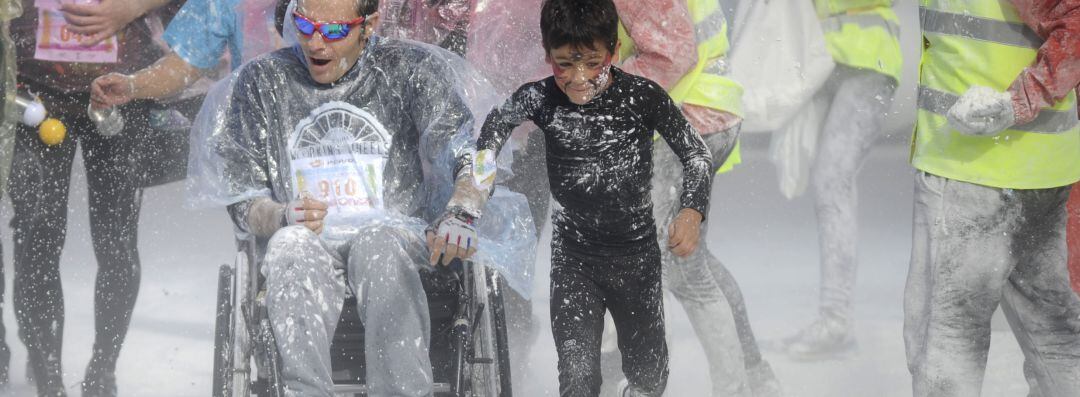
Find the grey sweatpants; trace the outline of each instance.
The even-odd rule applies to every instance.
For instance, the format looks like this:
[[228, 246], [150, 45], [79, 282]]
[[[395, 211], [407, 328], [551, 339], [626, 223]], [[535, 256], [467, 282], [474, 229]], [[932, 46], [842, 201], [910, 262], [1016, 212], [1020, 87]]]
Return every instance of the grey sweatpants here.
[[822, 315], [838, 321], [845, 327], [850, 327], [853, 308], [852, 296], [856, 279], [856, 251], [858, 231], [856, 217], [858, 201], [856, 183], [858, 172], [872, 146], [884, 133], [884, 119], [891, 105], [896, 83], [889, 77], [879, 73], [839, 65], [825, 86], [813, 100], [829, 102], [829, 108], [823, 124], [811, 173], [811, 181], [815, 200], [819, 234], [821, 291], [820, 296], [820, 311]]
[[283, 365], [282, 372], [288, 396], [332, 396], [330, 344], [341, 314], [343, 301], [350, 290], [356, 297], [360, 316], [364, 326], [368, 396], [431, 396], [433, 383], [429, 356], [430, 326], [426, 295], [420, 280], [419, 269], [427, 263], [425, 242], [419, 230], [396, 225], [376, 224], [361, 229], [355, 238], [343, 241], [329, 241], [300, 226], [282, 228], [270, 239], [263, 269], [267, 288], [266, 304]]
[[1035, 394], [1044, 397], [1080, 396], [1080, 298], [1070, 289], [1066, 265], [1065, 207], [1070, 187], [1030, 190], [999, 189], [954, 180], [921, 172], [916, 175], [912, 256], [905, 294], [905, 321], [904, 334], [908, 364], [913, 377], [914, 396], [979, 396], [991, 338], [991, 317], [1000, 303], [1023, 351]]
[[[677, 298], [686, 312], [706, 354], [709, 365], [713, 396], [751, 396], [751, 390], [748, 382], [745, 360], [755, 359], [755, 363], [762, 361], [753, 336], [740, 290], [734, 279], [724, 265], [709, 250], [707, 245], [708, 217], [702, 227], [699, 248], [686, 258], [677, 257], [667, 248], [668, 226], [682, 208], [679, 199], [682, 192], [682, 169], [679, 159], [662, 139], [654, 142], [653, 158], [652, 199], [662, 256], [663, 286]], [[714, 166], [721, 165], [733, 149], [738, 133], [738, 126], [728, 130], [703, 137], [714, 157]]]

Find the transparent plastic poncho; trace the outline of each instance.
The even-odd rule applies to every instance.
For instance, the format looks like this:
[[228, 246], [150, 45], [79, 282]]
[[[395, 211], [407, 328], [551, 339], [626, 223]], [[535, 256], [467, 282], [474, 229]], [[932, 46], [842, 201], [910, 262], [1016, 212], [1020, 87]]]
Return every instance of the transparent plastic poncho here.
[[380, 0], [379, 5], [379, 11], [381, 18], [378, 28], [380, 36], [401, 39], [410, 39], [432, 44], [441, 44], [456, 30], [462, 30], [468, 23], [473, 6], [476, 0], [446, 0], [435, 2], [408, 0]]
[[[474, 148], [474, 140], [484, 116], [498, 101], [491, 86], [456, 55], [437, 47], [409, 41], [372, 37], [356, 65], [332, 85], [317, 84], [309, 75], [302, 52], [296, 45], [262, 56], [244, 65], [210, 91], [193, 127], [189, 165], [189, 203], [195, 207], [224, 206], [265, 196], [284, 204], [304, 194], [331, 203], [322, 237], [326, 239], [355, 239], [359, 229], [376, 222], [391, 223], [420, 232], [442, 213], [452, 193], [459, 158]], [[526, 297], [531, 294], [533, 257], [536, 243], [533, 223], [525, 197], [498, 187], [484, 208], [478, 228], [481, 239], [476, 259], [502, 272], [511, 287]], [[503, 155], [500, 169], [509, 169], [509, 158]], [[284, 37], [296, 37], [287, 30]]]
[[0, 92], [3, 96], [4, 105], [0, 112], [0, 196], [7, 196], [7, 181], [12, 159], [17, 124], [21, 118], [14, 100], [17, 93], [16, 78], [17, 72], [15, 47], [9, 33], [9, 22], [22, 14], [21, 2], [17, 0], [0, 0]]
[[382, 0], [380, 4], [380, 34], [387, 37], [417, 40], [432, 44], [444, 43], [455, 30], [463, 31], [466, 37], [465, 59], [492, 83], [499, 95], [508, 96], [521, 85], [527, 82], [542, 79], [551, 73], [550, 67], [545, 64], [539, 23], [542, 0], [451, 0], [435, 2], [408, 0]]

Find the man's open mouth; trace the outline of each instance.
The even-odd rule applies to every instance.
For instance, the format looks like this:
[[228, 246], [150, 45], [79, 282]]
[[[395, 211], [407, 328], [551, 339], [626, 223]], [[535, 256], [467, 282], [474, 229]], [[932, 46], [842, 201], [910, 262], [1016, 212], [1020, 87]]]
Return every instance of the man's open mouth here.
[[332, 61], [329, 59], [323, 59], [319, 58], [309, 57], [310, 62], [314, 65], [317, 66], [323, 66], [328, 64]]

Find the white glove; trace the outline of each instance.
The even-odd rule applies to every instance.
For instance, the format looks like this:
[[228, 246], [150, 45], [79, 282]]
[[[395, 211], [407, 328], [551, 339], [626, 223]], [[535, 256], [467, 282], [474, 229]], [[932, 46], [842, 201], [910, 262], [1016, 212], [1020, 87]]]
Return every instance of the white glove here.
[[428, 244], [431, 251], [430, 261], [432, 265], [442, 264], [447, 265], [455, 258], [467, 259], [475, 252], [479, 241], [477, 232], [474, 225], [475, 221], [474, 217], [460, 210], [448, 209], [446, 213], [430, 226], [427, 231]]
[[995, 135], [1015, 124], [1015, 118], [1011, 95], [1007, 92], [1000, 92], [984, 86], [973, 86], [947, 111], [947, 119], [950, 126], [963, 134], [978, 136], [990, 136]]

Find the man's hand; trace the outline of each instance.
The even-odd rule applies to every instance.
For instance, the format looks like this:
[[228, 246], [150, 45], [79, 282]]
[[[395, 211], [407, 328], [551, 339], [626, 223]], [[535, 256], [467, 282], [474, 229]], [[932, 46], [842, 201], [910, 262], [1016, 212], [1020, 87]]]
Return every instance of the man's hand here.
[[1015, 123], [1015, 115], [1011, 95], [1007, 92], [999, 92], [991, 88], [980, 86], [972, 86], [949, 110], [946, 115], [949, 125], [963, 134], [978, 136], [991, 136], [996, 135]]
[[449, 265], [454, 258], [467, 259], [475, 253], [478, 242], [478, 236], [474, 224], [476, 219], [460, 211], [448, 210], [442, 217], [430, 226], [426, 232], [428, 246], [431, 252], [430, 265]]
[[683, 208], [677, 215], [668, 228], [669, 236], [668, 247], [677, 257], [685, 257], [693, 253], [698, 247], [700, 236], [700, 228], [703, 217], [697, 210], [687, 208]]
[[302, 225], [306, 227], [317, 234], [321, 233], [323, 226], [323, 222], [327, 214], [328, 205], [324, 202], [310, 198], [306, 196], [301, 197], [288, 203], [284, 211], [284, 215], [286, 226], [297, 225]]
[[158, 0], [101, 0], [100, 3], [87, 3], [79, 4], [65, 1], [61, 8], [70, 31], [84, 36], [80, 41], [81, 45], [90, 46], [98, 43], [114, 35], [130, 23], [150, 10], [165, 3]]
[[116, 73], [110, 73], [99, 77], [92, 81], [91, 86], [91, 99], [97, 108], [103, 108], [120, 105], [130, 102], [134, 99], [134, 77]]

